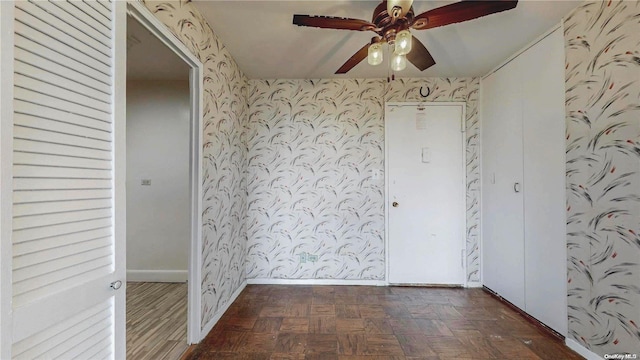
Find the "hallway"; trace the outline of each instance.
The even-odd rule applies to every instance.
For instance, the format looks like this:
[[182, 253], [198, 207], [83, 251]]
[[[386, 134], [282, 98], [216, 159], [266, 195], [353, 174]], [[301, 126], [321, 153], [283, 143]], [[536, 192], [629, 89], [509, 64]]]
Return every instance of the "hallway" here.
[[127, 317], [126, 321], [127, 341], [127, 359], [144, 360], [172, 360], [179, 359], [181, 355], [187, 348], [186, 335], [187, 313], [187, 283], [180, 283], [128, 282], [127, 287]]

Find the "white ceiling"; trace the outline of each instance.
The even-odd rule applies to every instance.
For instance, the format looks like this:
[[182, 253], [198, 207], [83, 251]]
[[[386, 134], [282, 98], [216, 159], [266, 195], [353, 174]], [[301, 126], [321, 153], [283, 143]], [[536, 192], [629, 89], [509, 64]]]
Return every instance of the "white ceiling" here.
[[[246, 75], [250, 78], [264, 79], [287, 78], [380, 78], [387, 77], [388, 65], [370, 66], [365, 60], [345, 75], [334, 75], [335, 71], [354, 53], [369, 41], [375, 33], [366, 32], [299, 27], [292, 24], [292, 14], [337, 16], [370, 20], [374, 9], [381, 1], [357, 0], [328, 1], [320, 0], [311, 1], [239, 0], [195, 0], [194, 4], [206, 18]], [[436, 65], [422, 72], [411, 65], [396, 75], [400, 77], [461, 77], [485, 75], [517, 51], [551, 28], [581, 2], [577, 1], [521, 1], [515, 9], [470, 21], [427, 30], [411, 32], [422, 41], [435, 59]], [[451, 3], [456, 1], [427, 1], [415, 0], [413, 7], [416, 14]]]
[[164, 44], [152, 34], [135, 19], [128, 17], [127, 22], [127, 79], [132, 80], [182, 80], [187, 81], [189, 78], [189, 66]]

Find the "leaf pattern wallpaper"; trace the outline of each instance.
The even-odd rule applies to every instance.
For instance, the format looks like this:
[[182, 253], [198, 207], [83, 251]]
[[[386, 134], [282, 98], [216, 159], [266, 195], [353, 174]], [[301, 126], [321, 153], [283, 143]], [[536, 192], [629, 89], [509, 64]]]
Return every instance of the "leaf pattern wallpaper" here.
[[204, 65], [203, 172], [203, 207], [202, 282], [201, 323], [203, 327], [228, 303], [232, 295], [243, 283], [246, 278], [245, 270], [246, 248], [246, 165], [247, 157], [245, 125], [248, 113], [247, 98], [247, 79], [200, 13], [190, 3], [181, 1], [146, 1], [145, 5], [158, 18], [194, 53]]
[[[477, 102], [479, 79], [427, 79], [397, 79], [389, 84], [382, 79], [366, 80], [351, 79], [311, 80], [249, 80], [248, 164], [247, 277], [251, 279], [318, 279], [385, 280], [384, 205], [384, 103], [407, 101], [467, 101], [467, 148], [468, 278], [470, 282], [479, 282], [478, 229], [478, 136]], [[429, 87], [430, 93], [426, 99], [419, 95], [420, 87]], [[317, 256], [317, 261], [308, 261], [308, 255]]]
[[606, 1], [586, 2], [574, 10], [565, 20], [566, 64], [567, 160], [567, 200], [568, 294], [569, 337], [599, 355], [618, 353], [640, 353], [640, 182], [640, 1]]
[[[248, 185], [248, 238], [247, 277], [255, 278], [384, 280], [384, 180], [372, 180], [372, 170], [383, 172], [383, 106], [381, 81], [375, 80], [249, 80]], [[306, 261], [307, 254], [317, 255], [317, 261]]]

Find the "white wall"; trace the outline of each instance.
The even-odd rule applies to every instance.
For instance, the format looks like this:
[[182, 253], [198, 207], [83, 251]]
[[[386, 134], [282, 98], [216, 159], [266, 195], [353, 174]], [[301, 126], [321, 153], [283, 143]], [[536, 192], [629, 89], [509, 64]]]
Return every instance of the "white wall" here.
[[[190, 229], [189, 169], [189, 132], [190, 127], [189, 104], [189, 81], [127, 81], [127, 280], [132, 281], [186, 281], [187, 276]], [[151, 179], [151, 186], [141, 186], [141, 179]]]

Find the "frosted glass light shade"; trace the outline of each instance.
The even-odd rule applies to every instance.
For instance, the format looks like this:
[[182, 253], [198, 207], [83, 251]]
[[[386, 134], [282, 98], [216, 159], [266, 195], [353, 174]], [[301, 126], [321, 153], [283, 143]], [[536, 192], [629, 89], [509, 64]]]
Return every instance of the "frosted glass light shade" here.
[[408, 30], [404, 30], [399, 32], [396, 36], [394, 53], [398, 55], [404, 55], [408, 54], [411, 50], [412, 46], [412, 34]]
[[379, 42], [374, 44], [370, 45], [368, 49], [368, 63], [371, 65], [378, 65], [382, 63], [383, 59], [383, 53], [382, 46]]
[[[397, 16], [401, 16], [407, 13], [410, 9], [412, 5], [413, 0], [389, 0], [391, 1], [387, 1], [387, 12], [390, 16], [394, 17], [394, 15]], [[394, 14], [394, 7], [400, 8], [399, 12]]]
[[391, 62], [391, 69], [394, 71], [400, 71], [405, 69], [406, 67], [407, 61], [405, 56], [403, 55], [394, 54], [392, 57]]

